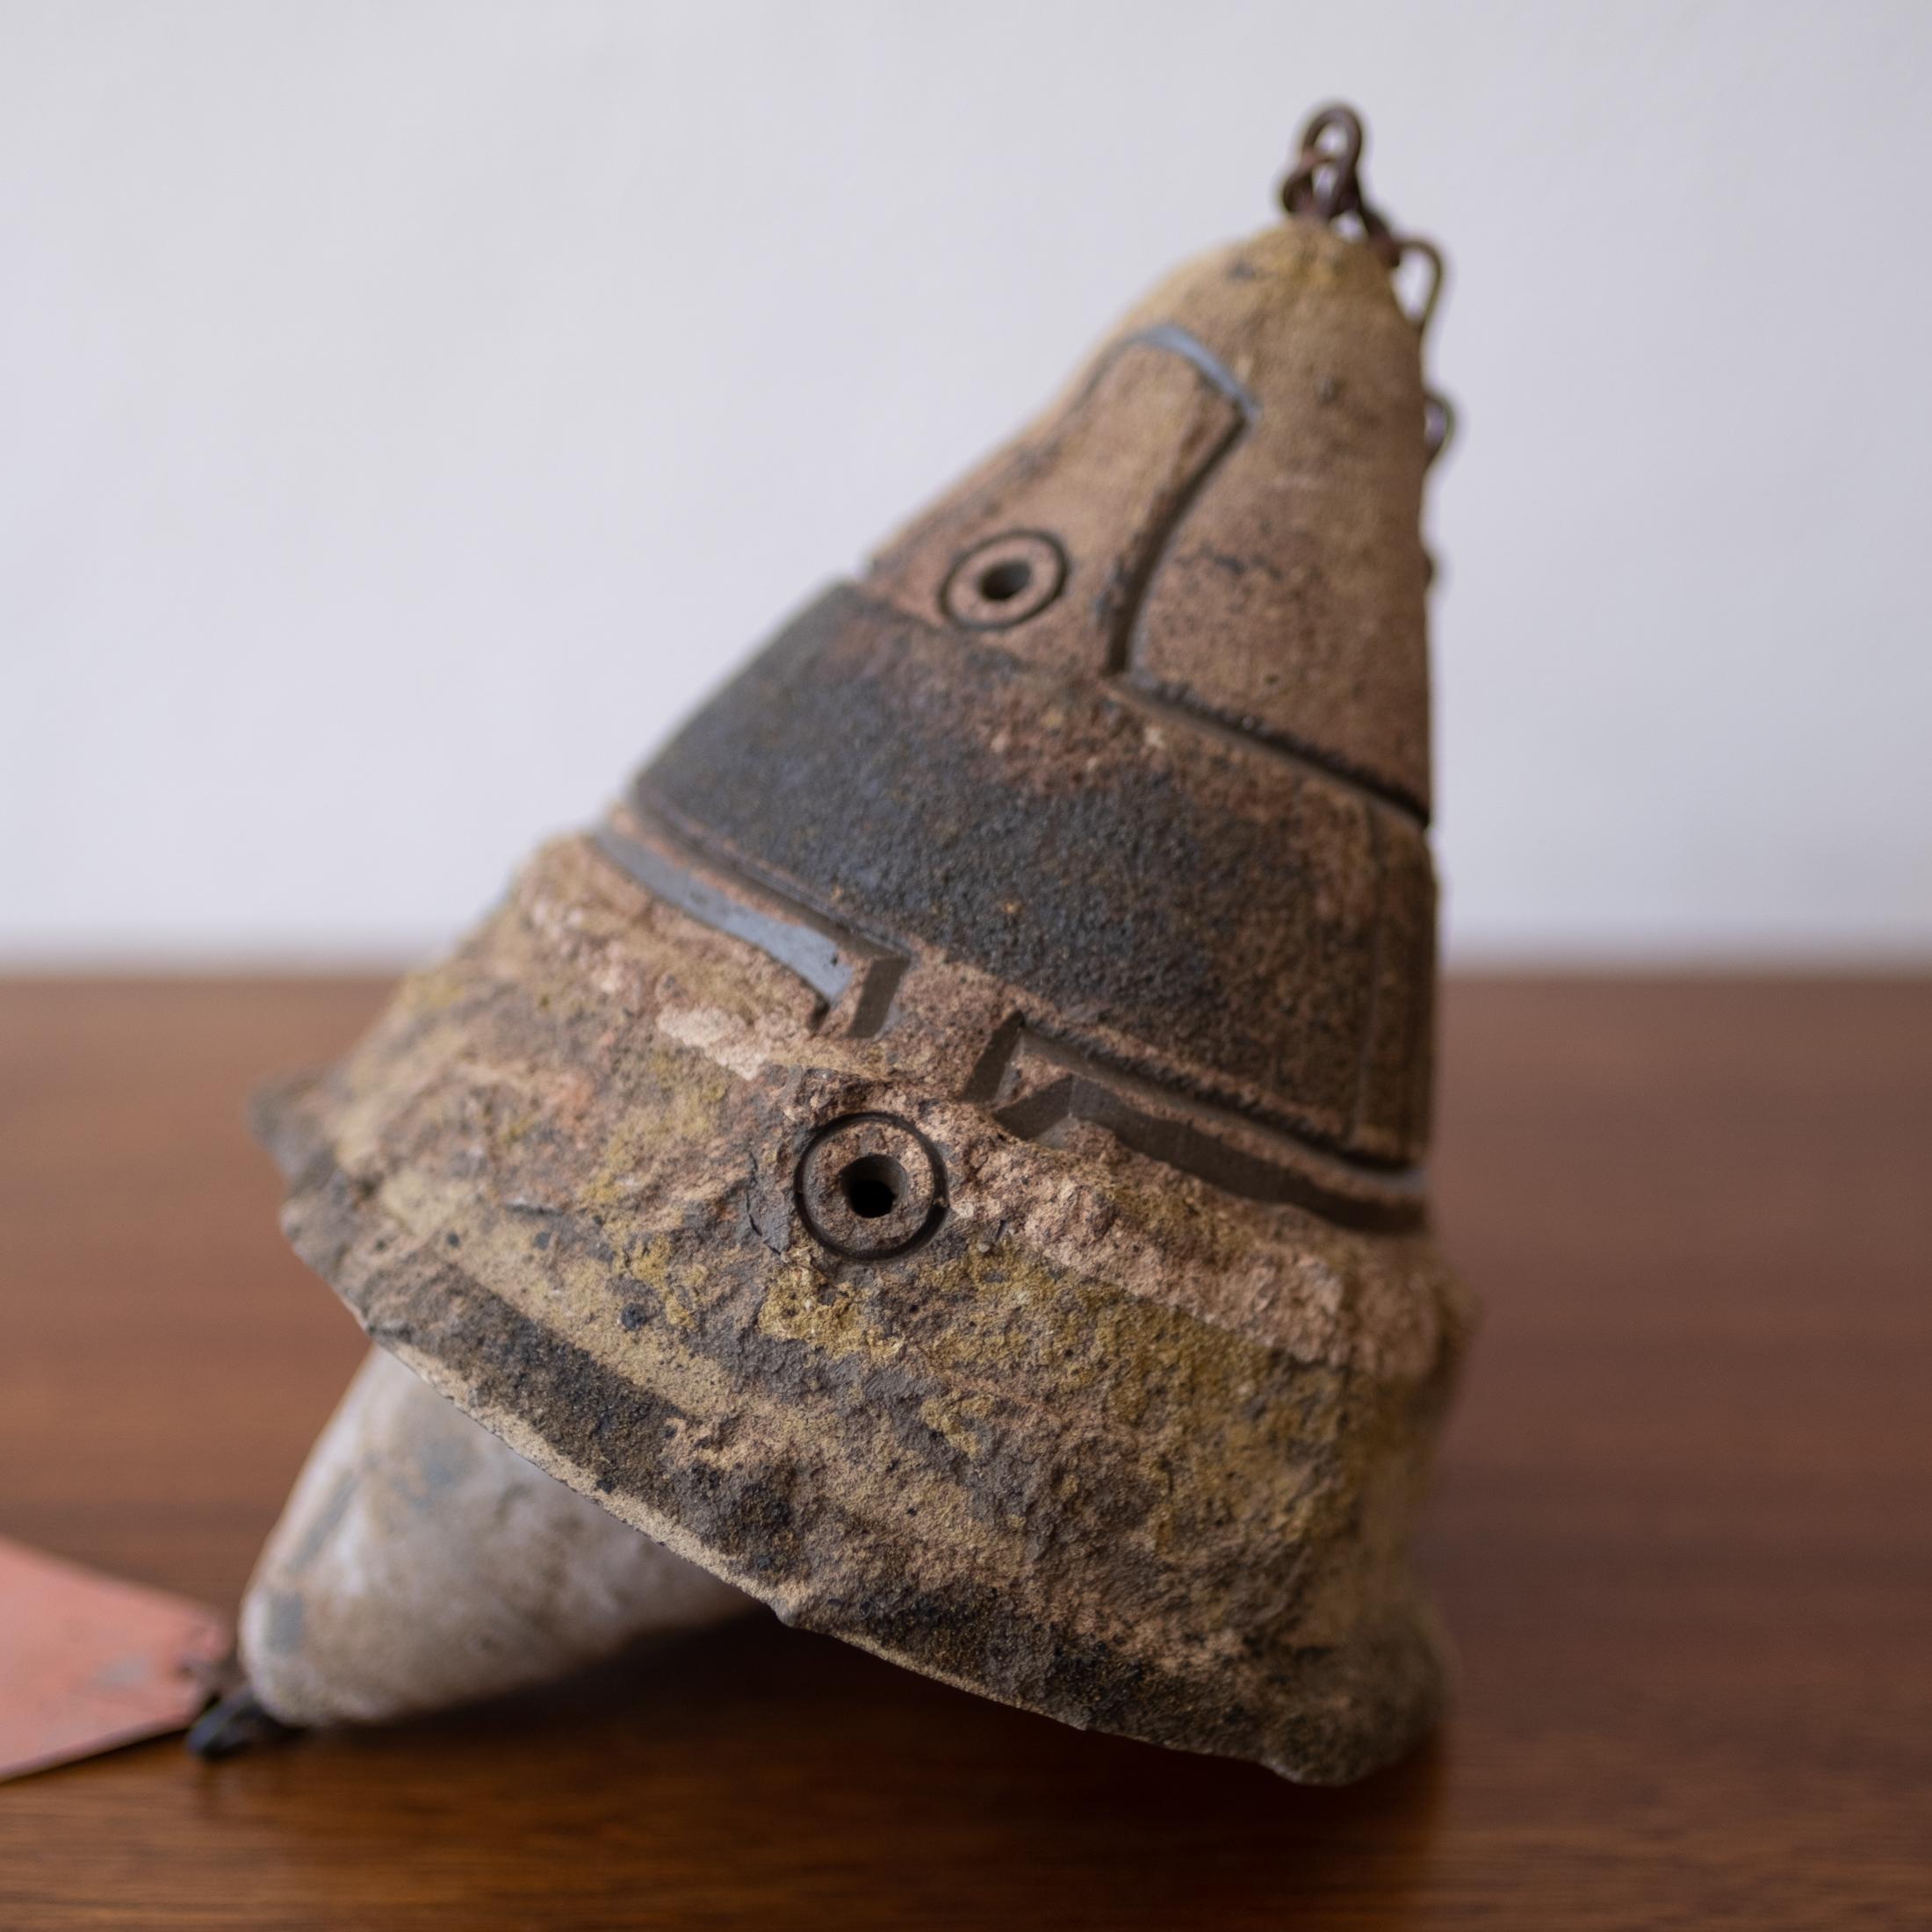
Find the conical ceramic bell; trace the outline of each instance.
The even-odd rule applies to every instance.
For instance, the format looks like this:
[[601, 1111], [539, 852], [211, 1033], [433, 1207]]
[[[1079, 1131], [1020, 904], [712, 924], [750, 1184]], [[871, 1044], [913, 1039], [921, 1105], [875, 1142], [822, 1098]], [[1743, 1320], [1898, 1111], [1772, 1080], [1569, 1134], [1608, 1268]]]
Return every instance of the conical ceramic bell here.
[[[721, 1613], [748, 1598], [938, 1678], [1078, 1725], [1259, 1761], [1295, 1779], [1351, 1779], [1410, 1747], [1439, 1705], [1443, 1656], [1406, 1547], [1471, 1309], [1429, 1233], [1421, 1167], [1429, 1127], [1434, 934], [1421, 496], [1431, 438], [1417, 328], [1391, 281], [1405, 249], [1359, 198], [1352, 117], [1316, 121], [1280, 223], [1183, 269], [1131, 314], [1049, 412], [915, 519], [861, 578], [820, 595], [674, 737], [597, 829], [546, 847], [453, 958], [414, 979], [346, 1062], [276, 1099], [267, 1134], [290, 1179], [289, 1236], [419, 1384], [378, 1366], [324, 1441], [245, 1609], [246, 1662], [263, 1705], [288, 1720], [389, 1715], [559, 1669], [635, 1631]], [[520, 1545], [477, 1553], [500, 1488], [551, 1556], [544, 1601], [515, 1604]]]

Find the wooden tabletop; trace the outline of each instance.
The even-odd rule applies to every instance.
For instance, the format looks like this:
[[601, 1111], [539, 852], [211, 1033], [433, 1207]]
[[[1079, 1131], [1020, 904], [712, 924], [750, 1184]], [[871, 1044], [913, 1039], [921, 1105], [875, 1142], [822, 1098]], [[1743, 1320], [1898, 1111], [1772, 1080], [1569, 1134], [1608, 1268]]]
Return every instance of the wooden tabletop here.
[[[1458, 1705], [1421, 1758], [1346, 1791], [1301, 1790], [1253, 1769], [1063, 1730], [761, 1619], [544, 1695], [386, 1733], [312, 1736], [210, 1767], [163, 1741], [0, 1787], [0, 1925], [6, 1927], [1323, 1927], [1900, 1926], [1932, 1922], [1932, 993], [1925, 982], [1466, 982], [1449, 991], [1438, 1198], [1445, 1239], [1488, 1305], [1421, 1552], [1462, 1654]], [[343, 1046], [380, 998], [372, 982], [0, 983], [0, 1531], [119, 1574], [233, 1604], [303, 1453], [363, 1350], [350, 1319], [279, 1241], [275, 1177], [241, 1126], [250, 1085]]]

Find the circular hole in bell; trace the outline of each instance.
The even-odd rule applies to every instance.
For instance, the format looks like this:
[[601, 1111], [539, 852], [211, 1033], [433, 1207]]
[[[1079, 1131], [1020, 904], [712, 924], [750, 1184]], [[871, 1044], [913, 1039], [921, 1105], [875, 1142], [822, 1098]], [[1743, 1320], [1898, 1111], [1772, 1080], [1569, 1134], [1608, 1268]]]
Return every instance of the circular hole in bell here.
[[992, 564], [979, 575], [977, 586], [979, 595], [990, 602], [1004, 603], [1023, 594], [1032, 582], [1033, 572], [1030, 563], [1022, 558], [1010, 558]]
[[1025, 624], [1053, 603], [1062, 592], [1071, 566], [1058, 541], [1045, 532], [1021, 530], [1001, 532], [971, 547], [955, 560], [941, 589], [940, 601], [943, 612], [953, 623], [972, 630], [1001, 630]]
[[842, 1170], [839, 1177], [840, 1190], [852, 1212], [861, 1219], [876, 1220], [890, 1215], [897, 1208], [909, 1184], [905, 1171], [897, 1161], [883, 1154], [872, 1154], [854, 1160]]

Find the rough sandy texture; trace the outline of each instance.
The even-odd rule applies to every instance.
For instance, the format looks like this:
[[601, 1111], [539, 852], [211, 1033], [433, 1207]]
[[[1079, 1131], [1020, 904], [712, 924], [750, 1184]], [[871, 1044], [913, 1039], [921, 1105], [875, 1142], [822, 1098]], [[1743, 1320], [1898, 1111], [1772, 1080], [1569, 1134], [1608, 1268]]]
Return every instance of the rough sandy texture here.
[[862, 580], [821, 599], [672, 741], [598, 835], [551, 847], [454, 960], [415, 979], [348, 1062], [271, 1107], [269, 1133], [292, 1178], [291, 1236], [388, 1347], [528, 1458], [788, 1617], [951, 1681], [1071, 1722], [1262, 1761], [1299, 1779], [1352, 1778], [1409, 1748], [1438, 1708], [1442, 1661], [1404, 1547], [1471, 1311], [1428, 1234], [1419, 1159], [1426, 1142], [1434, 964], [1419, 505], [1424, 436], [1417, 345], [1373, 257], [1327, 232], [1292, 222], [1185, 270], [1143, 306], [1059, 407], [914, 523]]

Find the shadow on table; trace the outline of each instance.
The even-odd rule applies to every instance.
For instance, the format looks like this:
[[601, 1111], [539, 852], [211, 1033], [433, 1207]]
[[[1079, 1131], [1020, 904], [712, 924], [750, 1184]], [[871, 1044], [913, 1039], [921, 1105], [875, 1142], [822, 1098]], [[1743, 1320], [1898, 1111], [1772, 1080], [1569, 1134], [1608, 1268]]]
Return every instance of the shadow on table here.
[[838, 1645], [762, 1619], [713, 1633], [538, 1695], [379, 1733], [309, 1736], [206, 1771], [198, 1808], [258, 1857], [285, 1867], [289, 1887], [341, 1916], [375, 1911], [384, 1922], [597, 1926], [730, 1918], [763, 1925], [1027, 1923], [1114, 1927], [1308, 1923], [1373, 1905], [1395, 1920], [1426, 1863], [1440, 1778], [1433, 1753], [1342, 1791], [1292, 1786], [1256, 1768], [1084, 1734], [948, 1689]]

